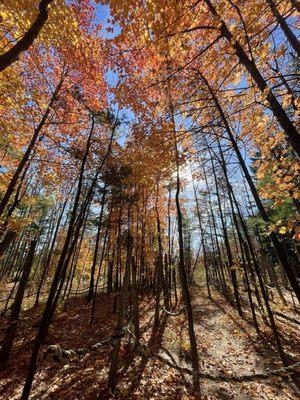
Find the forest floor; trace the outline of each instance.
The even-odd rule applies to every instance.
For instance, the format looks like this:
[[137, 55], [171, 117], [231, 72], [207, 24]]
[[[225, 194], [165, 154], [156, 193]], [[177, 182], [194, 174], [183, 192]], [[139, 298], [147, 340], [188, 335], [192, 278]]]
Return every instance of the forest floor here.
[[[116, 393], [112, 397], [107, 391], [107, 375], [110, 362], [111, 346], [103, 346], [99, 351], [90, 353], [64, 363], [54, 364], [48, 361], [39, 366], [35, 378], [31, 396], [32, 400], [60, 399], [81, 400], [111, 399], [180, 399], [184, 400], [193, 399], [190, 376], [170, 367], [154, 357], [143, 355], [133, 355], [132, 346], [121, 346], [122, 360]], [[234, 309], [215, 292], [210, 300], [201, 289], [195, 289], [193, 302], [195, 325], [201, 367], [201, 371], [214, 375], [226, 374], [230, 376], [264, 372], [282, 367], [274, 349], [268, 328], [263, 333], [263, 337], [257, 335], [252, 325], [239, 317]], [[67, 308], [59, 310], [46, 338], [42, 351], [50, 344], [59, 344], [66, 349], [76, 349], [95, 344], [113, 333], [116, 317], [112, 312], [114, 300], [101, 293], [97, 298], [97, 310], [94, 324], [90, 326], [90, 316], [91, 306], [86, 304], [86, 299], [82, 297], [70, 299]], [[153, 323], [154, 299], [146, 296], [140, 305], [142, 341], [155, 353], [169, 359], [170, 355], [179, 366], [190, 368], [187, 322], [183, 312], [173, 315], [162, 313], [160, 326], [154, 330]], [[208, 379], [201, 379], [202, 400], [222, 399], [227, 400], [270, 399], [295, 400], [300, 398], [289, 379], [271, 375], [268, 379], [257, 379], [251, 382], [219, 381]], [[11, 400], [19, 399], [25, 379], [32, 347], [43, 306], [22, 313], [12, 354], [6, 369], [0, 372], [0, 399]], [[285, 349], [293, 361], [300, 361], [300, 337], [299, 326], [288, 321], [278, 323]], [[5, 326], [5, 321], [0, 321], [0, 325]]]

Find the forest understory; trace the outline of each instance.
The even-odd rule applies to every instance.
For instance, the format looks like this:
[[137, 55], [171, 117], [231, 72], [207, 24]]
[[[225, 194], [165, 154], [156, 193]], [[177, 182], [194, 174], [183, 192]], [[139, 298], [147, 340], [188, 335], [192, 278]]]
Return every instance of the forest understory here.
[[[103, 346], [100, 350], [57, 363], [50, 361], [40, 362], [36, 375], [31, 396], [31, 400], [62, 399], [76, 400], [117, 399], [180, 399], [185, 400], [194, 399], [191, 378], [183, 369], [190, 368], [189, 343], [186, 318], [180, 300], [176, 308], [180, 312], [163, 313], [159, 326], [153, 328], [154, 314], [153, 310], [154, 300], [150, 291], [140, 303], [141, 321], [141, 341], [149, 348], [150, 354], [140, 354], [140, 350], [135, 347], [134, 340], [125, 335], [121, 349], [118, 383], [115, 393], [111, 395], [107, 387], [107, 376], [111, 353], [111, 345]], [[270, 330], [266, 328], [258, 335], [249, 319], [242, 319], [231, 305], [216, 292], [209, 298], [203, 287], [195, 286], [192, 290], [195, 330], [197, 338], [201, 372], [211, 377], [201, 377], [200, 382], [203, 400], [226, 399], [246, 400], [250, 399], [265, 400], [298, 400], [299, 392], [290, 375], [283, 373], [278, 376], [255, 377], [259, 374], [269, 374], [271, 370], [281, 369], [281, 363], [275, 348]], [[41, 360], [48, 345], [59, 344], [66, 349], [75, 349], [92, 345], [112, 335], [116, 321], [116, 316], [113, 312], [113, 297], [101, 292], [97, 297], [97, 311], [92, 326], [89, 319], [91, 308], [84, 297], [73, 298], [59, 308], [43, 344], [41, 352]], [[21, 315], [13, 352], [6, 371], [0, 373], [0, 398], [4, 400], [16, 400], [20, 398], [38, 323], [39, 323], [42, 306], [24, 311]], [[278, 318], [278, 328], [285, 348], [292, 361], [300, 358], [300, 332], [298, 324]], [[295, 312], [292, 303], [285, 307], [286, 315], [299, 321], [299, 312]], [[173, 368], [156, 358], [157, 354], [180, 368]], [[5, 327], [5, 318], [1, 318], [1, 324]], [[235, 377], [241, 378], [237, 382]]]
[[104, 400], [108, 399], [157, 400], [297, 400], [300, 395], [300, 1], [291, 0], [0, 0], [0, 400]]

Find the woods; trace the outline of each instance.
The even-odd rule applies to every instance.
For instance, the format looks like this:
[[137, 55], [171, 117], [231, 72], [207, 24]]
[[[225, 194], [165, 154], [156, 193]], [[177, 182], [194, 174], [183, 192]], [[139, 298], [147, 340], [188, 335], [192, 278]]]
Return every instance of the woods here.
[[298, 399], [300, 392], [300, 212], [299, 55], [299, 2], [290, 0], [158, 0], [136, 1], [110, 0], [5, 0], [0, 6], [0, 398], [7, 399], [250, 399]]

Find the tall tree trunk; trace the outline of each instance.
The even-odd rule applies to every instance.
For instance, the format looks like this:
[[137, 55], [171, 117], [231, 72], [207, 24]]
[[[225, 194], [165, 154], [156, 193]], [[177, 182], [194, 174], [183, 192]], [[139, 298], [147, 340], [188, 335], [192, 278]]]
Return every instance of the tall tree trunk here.
[[100, 240], [100, 236], [102, 225], [102, 221], [105, 202], [106, 190], [106, 184], [103, 189], [103, 193], [101, 201], [101, 208], [99, 217], [97, 234], [93, 258], [93, 265], [92, 263], [90, 282], [89, 290], [87, 299], [88, 303], [93, 299], [94, 293], [94, 289], [95, 271], [98, 255], [99, 244]]
[[296, 53], [299, 58], [300, 56], [300, 43], [299, 41], [290, 28], [287, 23], [283, 16], [280, 13], [274, 1], [272, 0], [266, 0], [269, 5], [272, 12], [277, 21], [285, 35], [287, 39]]
[[127, 251], [125, 269], [123, 284], [122, 289], [122, 298], [120, 302], [117, 322], [116, 331], [116, 336], [114, 343], [112, 354], [111, 362], [108, 379], [108, 386], [112, 393], [114, 392], [116, 387], [117, 381], [117, 373], [118, 367], [119, 355], [121, 344], [121, 338], [120, 333], [124, 327], [126, 313], [128, 305], [128, 298], [130, 277], [130, 273], [132, 258], [133, 240], [131, 234], [131, 229], [130, 212], [131, 207], [129, 204], [128, 217], [128, 222], [127, 245]]
[[233, 36], [226, 24], [213, 5], [210, 0], [204, 0], [213, 16], [217, 18], [220, 22], [220, 33], [230, 44], [234, 50], [240, 62], [246, 69], [258, 87], [262, 94], [266, 94], [266, 99], [268, 102], [269, 106], [281, 127], [286, 134], [287, 140], [299, 158], [300, 158], [300, 135], [290, 119], [261, 74], [254, 61], [250, 59], [238, 41]]
[[199, 229], [201, 237], [201, 242], [203, 254], [203, 259], [205, 272], [206, 278], [206, 283], [208, 295], [209, 298], [211, 298], [211, 293], [208, 276], [208, 266], [207, 261], [206, 248], [204, 238], [204, 232], [201, 219], [201, 216], [199, 204], [196, 191], [194, 180], [193, 179], [192, 185], [193, 183], [193, 188], [196, 205], [196, 210], [198, 219]]
[[33, 351], [27, 376], [22, 395], [21, 400], [28, 400], [33, 380], [35, 374], [39, 350], [43, 339], [47, 332], [54, 312], [53, 305], [55, 304], [56, 292], [59, 286], [61, 278], [64, 276], [67, 265], [66, 259], [68, 255], [73, 234], [73, 230], [76, 220], [76, 216], [82, 189], [85, 167], [90, 149], [92, 136], [94, 129], [94, 118], [92, 118], [91, 129], [87, 141], [85, 152], [82, 159], [76, 194], [70, 219], [67, 233], [57, 266], [48, 297], [39, 330], [36, 337]]
[[[87, 209], [92, 199], [95, 186], [97, 182], [100, 173], [110, 153], [113, 141], [115, 130], [117, 126], [117, 119], [112, 130], [108, 148], [106, 153], [98, 167], [83, 203], [77, 219], [77, 213], [81, 195], [84, 176], [85, 168], [91, 145], [95, 124], [94, 114], [91, 115], [91, 126], [81, 164], [76, 194], [70, 219], [67, 233], [64, 244], [57, 266], [50, 290], [48, 298], [41, 322], [40, 328], [37, 334], [27, 376], [22, 395], [21, 400], [28, 400], [36, 368], [39, 351], [42, 341], [48, 331], [62, 288], [68, 264], [78, 236]], [[75, 227], [75, 233], [72, 232]]]
[[0, 354], [0, 363], [5, 363], [8, 361], [10, 353], [15, 336], [19, 314], [20, 314], [23, 298], [30, 272], [33, 263], [36, 244], [36, 240], [33, 240], [30, 245], [23, 269], [22, 276], [18, 288], [14, 303], [13, 304], [11, 314], [9, 320], [9, 325], [2, 343]]
[[44, 281], [49, 267], [51, 263], [53, 253], [60, 225], [65, 209], [67, 203], [67, 199], [63, 205], [63, 207], [57, 221], [54, 234], [52, 239], [50, 248], [48, 253], [45, 259], [43, 270], [39, 286], [38, 287], [35, 303], [37, 307], [39, 303], [39, 299]]
[[[256, 258], [254, 249], [249, 235], [248, 230], [241, 213], [240, 208], [235, 195], [232, 187], [229, 181], [225, 160], [222, 151], [220, 151], [221, 165], [223, 170], [226, 183], [231, 195], [239, 216], [241, 224], [247, 243], [253, 262], [254, 267], [259, 283], [261, 291], [268, 314], [269, 319], [271, 324], [273, 335], [275, 340], [279, 355], [284, 366], [288, 366], [288, 362], [285, 353], [283, 349], [278, 331], [272, 310], [270, 306], [267, 293], [259, 265]], [[220, 146], [219, 140], [218, 142], [219, 146]]]
[[219, 191], [215, 170], [215, 167], [213, 162], [212, 155], [210, 149], [209, 150], [213, 174], [215, 185], [217, 199], [222, 227], [224, 239], [225, 246], [228, 260], [231, 278], [232, 280], [238, 314], [243, 318], [243, 314], [241, 305], [237, 279], [236, 272], [234, 268], [233, 258], [226, 227], [225, 222], [223, 215], [222, 208], [220, 200]]
[[7, 249], [12, 241], [14, 240], [16, 236], [16, 232], [12, 230], [8, 230], [5, 234], [5, 235], [1, 242], [0, 243], [0, 258], [2, 257], [4, 253]]
[[200, 388], [199, 375], [200, 371], [197, 344], [195, 332], [194, 327], [194, 321], [191, 301], [189, 289], [187, 276], [185, 267], [184, 252], [183, 234], [182, 221], [182, 216], [180, 202], [179, 198], [180, 194], [180, 182], [178, 154], [177, 143], [175, 143], [176, 151], [177, 176], [176, 185], [176, 195], [175, 195], [177, 215], [178, 227], [179, 255], [179, 270], [183, 297], [186, 311], [188, 319], [188, 327], [191, 349], [191, 355], [193, 371], [193, 385], [196, 395], [199, 396], [200, 394]]
[[46, 109], [40, 122], [34, 131], [33, 135], [29, 144], [11, 179], [7, 188], [1, 200], [0, 205], [0, 216], [2, 215], [9, 201], [18, 181], [20, 175], [29, 159], [30, 155], [33, 150], [40, 133], [46, 122], [54, 102], [57, 98], [57, 96], [61, 88], [63, 82], [63, 78], [61, 78], [55, 90], [52, 95], [48, 105]]
[[[262, 218], [265, 222], [270, 223], [269, 218], [261, 201], [259, 195], [246, 165], [228, 121], [215, 93], [209, 84], [207, 80], [199, 70], [198, 72], [201, 77], [205, 83], [210, 93], [218, 111], [227, 133], [230, 141], [231, 142], [247, 182], [250, 188], [253, 197], [255, 201], [259, 212]], [[300, 286], [296, 276], [294, 272], [287, 259], [283, 246], [280, 242], [276, 234], [273, 231], [270, 235], [270, 239], [271, 239], [278, 258], [300, 303]]]
[[95, 308], [96, 304], [96, 300], [98, 288], [99, 283], [102, 270], [102, 266], [105, 254], [107, 243], [107, 242], [109, 235], [110, 222], [113, 208], [113, 204], [112, 202], [110, 209], [110, 211], [106, 229], [105, 231], [103, 244], [102, 249], [99, 266], [96, 283], [94, 292], [93, 297], [93, 301], [91, 313], [91, 318], [90, 323], [92, 324], [94, 320]]
[[139, 297], [137, 285], [137, 266], [134, 257], [132, 257], [132, 285], [133, 305], [133, 316], [134, 332], [136, 337], [138, 338], [140, 337], [139, 318]]
[[52, 0], [41, 0], [39, 4], [39, 9], [38, 14], [35, 20], [31, 26], [21, 39], [10, 49], [5, 53], [0, 55], [0, 72], [2, 71], [17, 61], [21, 53], [29, 49], [45, 24], [48, 18], [48, 7]]
[[17, 242], [16, 238], [17, 240], [17, 236], [15, 236], [13, 240], [11, 242], [9, 251], [6, 255], [6, 256], [2, 258], [1, 262], [1, 266], [0, 281], [1, 282], [7, 271], [8, 267], [14, 258], [19, 244], [20, 239], [19, 237]]
[[[155, 315], [154, 324], [156, 327], [159, 323], [160, 307], [160, 302], [161, 292], [163, 288], [163, 279], [164, 281], [163, 272], [163, 255], [162, 244], [161, 231], [159, 211], [157, 201], [158, 203], [158, 183], [157, 185], [157, 189], [155, 206], [156, 216], [157, 231], [158, 247], [158, 255], [156, 261], [156, 298]], [[166, 297], [165, 300], [166, 302]]]

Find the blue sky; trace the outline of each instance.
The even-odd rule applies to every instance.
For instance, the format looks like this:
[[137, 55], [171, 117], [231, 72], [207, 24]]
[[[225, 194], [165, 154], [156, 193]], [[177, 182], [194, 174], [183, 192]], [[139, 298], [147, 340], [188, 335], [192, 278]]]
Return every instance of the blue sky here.
[[[96, 10], [96, 22], [101, 24], [103, 27], [101, 31], [101, 33], [104, 37], [108, 38], [112, 38], [117, 35], [120, 31], [120, 29], [117, 25], [113, 25], [107, 22], [107, 19], [110, 18], [110, 11], [108, 6], [93, 2], [95, 6]], [[114, 28], [114, 32], [107, 32], [106, 28], [109, 28], [107, 27]]]
[[[120, 33], [120, 29], [117, 25], [108, 23], [107, 21], [110, 17], [110, 11], [108, 6], [93, 2], [96, 10], [96, 15], [95, 22], [102, 25], [102, 28], [100, 32], [101, 36], [109, 39], [113, 38]], [[130, 121], [134, 119], [134, 116], [131, 110], [127, 109], [118, 110], [118, 106], [110, 105], [116, 115], [118, 112], [121, 117], [125, 115], [125, 119]], [[106, 78], [109, 85], [114, 86], [116, 85], [118, 78], [117, 74], [112, 71], [108, 71], [106, 74]], [[128, 133], [128, 126], [123, 124], [122, 125], [119, 132], [120, 136], [118, 140], [119, 144], [123, 145], [125, 142], [126, 136]], [[109, 32], [105, 29], [109, 28], [107, 27], [114, 28], [114, 32]]]

